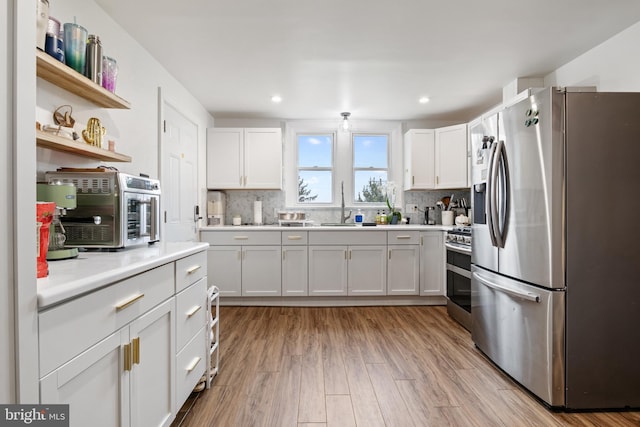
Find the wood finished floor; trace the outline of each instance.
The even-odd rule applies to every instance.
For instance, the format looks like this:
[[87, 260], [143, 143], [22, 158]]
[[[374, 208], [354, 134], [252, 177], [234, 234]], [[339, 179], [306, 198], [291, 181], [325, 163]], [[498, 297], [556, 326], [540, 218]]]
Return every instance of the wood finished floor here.
[[357, 307], [335, 308], [249, 307], [220, 307], [221, 345], [220, 373], [214, 380], [212, 388], [192, 397], [188, 403], [173, 425], [229, 427], [234, 426], [340, 426], [480, 426], [640, 426], [640, 412], [556, 413], [547, 410], [537, 401], [489, 363], [473, 345], [469, 333], [448, 317], [445, 307]]

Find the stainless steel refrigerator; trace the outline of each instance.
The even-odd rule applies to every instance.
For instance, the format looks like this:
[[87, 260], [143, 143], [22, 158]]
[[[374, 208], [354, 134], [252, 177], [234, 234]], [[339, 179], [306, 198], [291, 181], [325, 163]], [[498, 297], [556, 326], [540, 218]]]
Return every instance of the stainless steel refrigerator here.
[[472, 149], [472, 191], [474, 221], [472, 243], [472, 337], [477, 347], [503, 370], [550, 406], [571, 409], [640, 408], [640, 248], [640, 226], [635, 219], [640, 213], [640, 93], [601, 93], [587, 89], [547, 88], [489, 117], [470, 130]]

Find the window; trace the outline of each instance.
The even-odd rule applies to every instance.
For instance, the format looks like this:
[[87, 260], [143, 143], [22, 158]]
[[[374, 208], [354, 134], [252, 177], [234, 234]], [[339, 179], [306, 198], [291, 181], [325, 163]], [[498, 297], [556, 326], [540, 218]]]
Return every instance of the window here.
[[333, 178], [333, 158], [334, 138], [334, 134], [297, 134], [297, 141], [298, 203], [331, 203], [333, 200], [332, 188]]
[[352, 138], [353, 154], [353, 163], [354, 203], [373, 203], [377, 204], [385, 202], [389, 168], [389, 136], [381, 134], [353, 134]]

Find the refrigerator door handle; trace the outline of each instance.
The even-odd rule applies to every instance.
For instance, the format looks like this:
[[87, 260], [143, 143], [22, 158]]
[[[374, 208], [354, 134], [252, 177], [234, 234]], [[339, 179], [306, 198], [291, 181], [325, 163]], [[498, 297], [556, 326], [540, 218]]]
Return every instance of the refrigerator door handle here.
[[474, 278], [486, 286], [493, 289], [506, 294], [529, 301], [539, 303], [540, 301], [540, 295], [530, 292], [523, 292], [499, 285], [492, 282], [484, 278], [476, 272], [473, 272], [473, 278]]
[[[500, 206], [499, 215], [495, 226], [498, 246], [504, 249], [508, 227], [509, 210], [510, 206], [509, 199], [510, 191], [509, 170], [505, 142], [500, 140], [496, 152], [497, 159], [496, 164], [497, 174], [500, 186], [499, 189], [500, 200], [499, 204]], [[497, 207], [498, 203], [496, 200], [496, 211]]]
[[497, 247], [496, 232], [494, 226], [494, 218], [497, 217], [497, 212], [494, 201], [495, 195], [495, 182], [493, 178], [494, 173], [494, 169], [496, 165], [496, 159], [497, 151], [496, 153], [497, 143], [492, 143], [490, 147], [488, 173], [486, 183], [486, 206], [487, 224], [492, 246]]

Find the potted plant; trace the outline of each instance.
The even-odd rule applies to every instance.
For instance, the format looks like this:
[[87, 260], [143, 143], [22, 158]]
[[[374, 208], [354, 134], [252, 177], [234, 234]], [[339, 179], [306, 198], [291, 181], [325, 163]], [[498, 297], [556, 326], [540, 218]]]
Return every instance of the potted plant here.
[[402, 215], [400, 211], [395, 208], [395, 187], [393, 182], [388, 182], [387, 187], [386, 204], [389, 209], [389, 213], [387, 216], [387, 224], [401, 224]]

